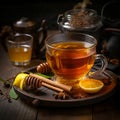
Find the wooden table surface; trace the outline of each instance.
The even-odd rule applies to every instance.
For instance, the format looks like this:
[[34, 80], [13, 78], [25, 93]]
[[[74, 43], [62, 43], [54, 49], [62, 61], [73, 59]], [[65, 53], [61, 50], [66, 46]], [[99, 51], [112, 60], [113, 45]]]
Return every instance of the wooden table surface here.
[[[14, 100], [13, 98], [10, 104], [7, 99], [3, 99], [1, 94], [0, 97], [0, 120], [120, 120], [120, 90], [118, 89], [113, 95], [101, 102], [95, 104], [77, 107], [73, 107], [69, 108], [65, 107], [63, 108], [41, 107], [37, 107], [27, 103], [19, 98], [18, 100]], [[18, 67], [13, 66], [9, 60], [7, 52], [3, 49], [2, 45], [0, 43], [0, 77], [2, 77], [4, 79], [9, 79], [10, 77], [14, 76], [22, 70], [28, 68], [24, 68]], [[40, 63], [38, 62], [32, 64], [32, 65]], [[0, 87], [2, 87], [2, 85], [0, 82]]]

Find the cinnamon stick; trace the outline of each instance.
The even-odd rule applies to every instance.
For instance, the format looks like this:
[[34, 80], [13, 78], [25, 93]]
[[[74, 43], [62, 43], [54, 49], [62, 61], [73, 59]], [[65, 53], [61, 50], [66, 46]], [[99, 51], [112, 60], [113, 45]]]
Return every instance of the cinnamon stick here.
[[63, 92], [64, 90], [60, 88], [56, 87], [53, 86], [44, 82], [42, 82], [41, 85], [53, 90], [59, 92]]
[[60, 83], [57, 83], [44, 77], [31, 73], [30, 72], [30, 76], [33, 77], [37, 78], [41, 80], [41, 82], [46, 83], [55, 87], [62, 89], [67, 92], [70, 92], [72, 90], [72, 86], [65, 85]]

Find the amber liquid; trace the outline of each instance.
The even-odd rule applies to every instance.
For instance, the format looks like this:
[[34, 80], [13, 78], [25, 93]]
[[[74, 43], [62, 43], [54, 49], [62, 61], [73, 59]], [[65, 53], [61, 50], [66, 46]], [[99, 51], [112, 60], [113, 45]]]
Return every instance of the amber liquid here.
[[28, 64], [26, 63], [29, 62], [31, 58], [32, 48], [30, 46], [26, 45], [25, 46], [15, 47], [9, 47], [8, 50], [9, 56], [11, 61], [14, 63], [18, 64], [18, 65], [22, 63], [24, 64], [24, 63]]
[[92, 46], [92, 44], [85, 42], [62, 42], [60, 43], [52, 44], [51, 46], [55, 47], [53, 48], [47, 48], [47, 50], [46, 57], [49, 64], [53, 71], [57, 77], [56, 76], [57, 81], [62, 83], [70, 85], [77, 84], [78, 84], [79, 80], [85, 76], [90, 70], [93, 65], [95, 60], [95, 56], [94, 56], [96, 52], [95, 48], [89, 46]]

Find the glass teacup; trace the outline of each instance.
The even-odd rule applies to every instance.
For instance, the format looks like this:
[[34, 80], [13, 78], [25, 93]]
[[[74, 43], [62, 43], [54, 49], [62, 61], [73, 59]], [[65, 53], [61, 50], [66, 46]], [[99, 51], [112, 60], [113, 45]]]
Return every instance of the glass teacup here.
[[96, 73], [98, 73], [98, 74], [104, 71], [107, 66], [107, 61], [105, 57], [101, 54], [96, 54], [96, 50], [97, 40], [92, 36], [87, 34], [79, 33], [71, 33], [67, 34], [59, 33], [50, 37], [46, 40], [46, 59], [51, 68], [55, 75], [54, 78], [57, 82], [75, 87], [75, 88], [79, 86], [79, 81], [86, 78], [94, 64], [96, 59], [100, 59], [101, 63], [101, 67], [100, 68]]

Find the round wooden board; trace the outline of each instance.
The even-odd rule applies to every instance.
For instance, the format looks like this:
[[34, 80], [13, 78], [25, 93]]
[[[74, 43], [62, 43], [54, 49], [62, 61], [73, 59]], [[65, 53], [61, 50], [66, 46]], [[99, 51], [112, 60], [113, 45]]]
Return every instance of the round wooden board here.
[[[70, 98], [66, 100], [56, 99], [55, 98], [53, 95], [56, 94], [55, 92], [49, 89], [44, 87], [40, 87], [39, 89], [31, 91], [27, 91], [21, 90], [17, 87], [13, 86], [15, 91], [16, 91], [16, 92], [20, 97], [24, 101], [28, 101], [32, 104], [39, 106], [54, 107], [77, 107], [87, 105], [94, 104], [102, 101], [106, 99], [112, 95], [115, 91], [117, 87], [117, 79], [111, 71], [106, 71], [99, 76], [96, 76], [101, 79], [101, 77], [104, 81], [109, 80], [109, 84], [107, 83], [106, 82], [102, 90], [95, 94], [87, 94], [87, 96], [86, 97], [76, 98], [77, 99], [73, 98]], [[34, 71], [34, 68], [30, 69], [32, 70], [29, 69], [29, 71]], [[96, 68], [95, 70], [97, 70]]]

